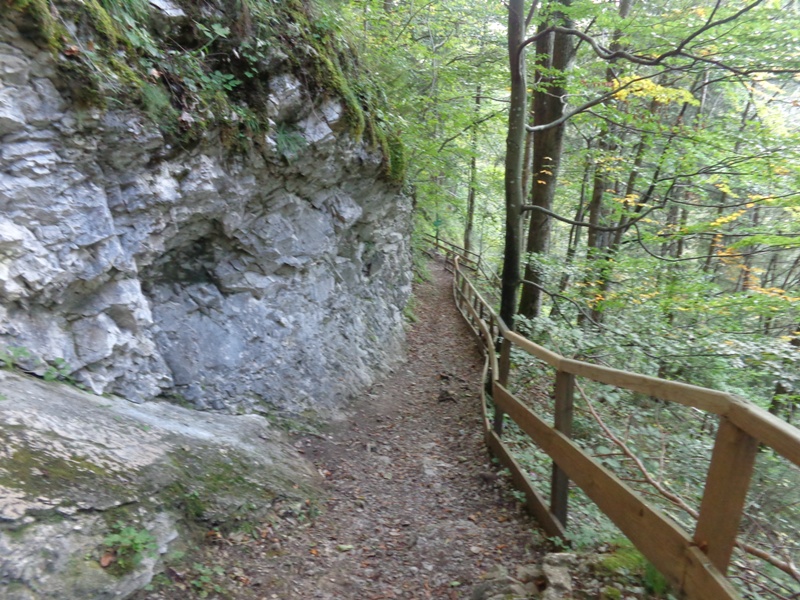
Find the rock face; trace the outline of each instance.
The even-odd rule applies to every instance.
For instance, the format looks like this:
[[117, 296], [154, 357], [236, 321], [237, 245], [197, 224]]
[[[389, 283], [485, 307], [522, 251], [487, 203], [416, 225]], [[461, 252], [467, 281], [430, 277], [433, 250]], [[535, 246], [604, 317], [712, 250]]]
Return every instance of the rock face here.
[[[212, 527], [256, 526], [272, 516], [274, 503], [291, 495], [298, 504], [316, 493], [319, 478], [261, 415], [216, 415], [153, 401], [140, 405], [115, 397], [98, 397], [55, 382], [46, 382], [0, 370], [0, 598], [7, 600], [122, 599], [149, 582], [169, 547], [191, 544], [193, 523], [202, 522], [205, 529]], [[136, 552], [125, 552], [127, 540], [140, 535]]]
[[170, 148], [156, 128], [134, 110], [77, 110], [60, 89], [52, 54], [30, 42], [0, 16], [0, 349], [26, 349], [18, 364], [39, 374], [54, 364], [96, 393], [113, 393], [138, 402], [166, 395], [198, 407], [244, 413], [270, 406], [293, 411], [335, 407], [346, 396], [369, 383], [382, 365], [390, 364], [400, 353], [403, 334], [402, 309], [410, 292], [410, 202], [381, 177], [381, 156], [344, 133], [342, 104], [332, 99], [316, 101], [280, 60], [269, 77], [269, 109], [275, 125], [250, 152], [228, 152], [213, 133], [193, 149]]

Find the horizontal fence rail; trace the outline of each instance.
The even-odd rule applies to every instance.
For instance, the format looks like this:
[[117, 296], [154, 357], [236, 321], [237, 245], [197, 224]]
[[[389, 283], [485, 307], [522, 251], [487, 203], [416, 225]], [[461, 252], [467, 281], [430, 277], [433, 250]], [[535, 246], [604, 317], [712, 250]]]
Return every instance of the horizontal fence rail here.
[[458, 256], [461, 263], [468, 268], [476, 272], [480, 272], [484, 279], [492, 285], [500, 286], [500, 277], [489, 264], [484, 261], [480, 254], [464, 249], [450, 242], [429, 234], [423, 234], [424, 239], [434, 247], [443, 252], [450, 262], [454, 256]]
[[[455, 244], [438, 241], [453, 265], [455, 303], [483, 346], [486, 358], [484, 386], [481, 392], [485, 440], [491, 452], [510, 471], [515, 485], [525, 494], [528, 508], [548, 535], [564, 538], [569, 480], [580, 487], [684, 597], [696, 600], [738, 600], [742, 598], [725, 576], [731, 559], [759, 444], [766, 446], [800, 467], [800, 431], [757, 406], [723, 392], [624, 371], [566, 358], [541, 346], [508, 329], [463, 270], [461, 262], [466, 260]], [[577, 376], [718, 415], [719, 424], [694, 533], [687, 532], [570, 440], [575, 380]], [[525, 351], [556, 369], [554, 424], [550, 425], [507, 390], [511, 347]], [[550, 505], [537, 491], [502, 439], [503, 421], [507, 415], [553, 460]], [[487, 400], [491, 399], [495, 408], [494, 421], [490, 423]]]

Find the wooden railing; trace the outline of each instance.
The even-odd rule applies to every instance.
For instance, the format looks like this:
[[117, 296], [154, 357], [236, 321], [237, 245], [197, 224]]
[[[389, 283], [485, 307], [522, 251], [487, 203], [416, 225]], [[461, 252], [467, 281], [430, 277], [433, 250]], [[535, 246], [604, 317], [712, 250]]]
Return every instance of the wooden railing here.
[[465, 249], [453, 243], [429, 234], [423, 234], [424, 239], [438, 250], [442, 252], [451, 264], [453, 257], [458, 256], [461, 264], [475, 272], [479, 272], [490, 285], [500, 286], [500, 278], [496, 271], [486, 262], [480, 254]]
[[[525, 495], [529, 509], [549, 536], [565, 537], [569, 480], [580, 487], [684, 597], [697, 600], [730, 600], [742, 598], [725, 576], [731, 559], [759, 444], [766, 446], [800, 467], [800, 431], [757, 406], [723, 392], [591, 364], [561, 356], [509, 330], [465, 274], [457, 248], [449, 245], [454, 271], [454, 293], [457, 306], [482, 343], [486, 358], [482, 399], [485, 438], [490, 451], [510, 470], [514, 483]], [[570, 440], [576, 376], [673, 402], [718, 415], [719, 424], [701, 503], [695, 532], [687, 532]], [[507, 389], [512, 346], [524, 351], [556, 369], [554, 422], [551, 426]], [[553, 461], [550, 503], [539, 494], [502, 439], [504, 416], [510, 417]], [[487, 402], [490, 396], [495, 408], [494, 423], [489, 422]]]

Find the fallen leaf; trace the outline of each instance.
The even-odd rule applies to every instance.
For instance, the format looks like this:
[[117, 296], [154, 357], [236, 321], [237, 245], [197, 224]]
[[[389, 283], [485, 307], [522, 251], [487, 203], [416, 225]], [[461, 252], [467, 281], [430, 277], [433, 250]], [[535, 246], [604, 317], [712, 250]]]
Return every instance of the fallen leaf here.
[[351, 550], [355, 547], [354, 546], [346, 544], [339, 544], [336, 549], [340, 551], [341, 552], [346, 552]]
[[100, 559], [99, 563], [102, 568], [106, 568], [112, 564], [116, 559], [116, 555], [112, 552], [106, 552]]

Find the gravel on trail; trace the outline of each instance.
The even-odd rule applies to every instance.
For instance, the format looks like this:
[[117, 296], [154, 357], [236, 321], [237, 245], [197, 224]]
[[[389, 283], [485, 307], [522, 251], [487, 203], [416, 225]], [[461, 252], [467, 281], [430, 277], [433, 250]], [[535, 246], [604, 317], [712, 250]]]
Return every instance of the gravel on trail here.
[[[169, 573], [172, 583], [142, 598], [191, 598], [190, 589], [205, 591], [208, 597], [260, 599], [452, 599], [485, 598], [486, 578], [499, 577], [541, 561], [544, 539], [512, 494], [507, 479], [496, 472], [484, 444], [480, 419], [480, 382], [483, 360], [475, 339], [453, 303], [451, 276], [437, 262], [430, 262], [431, 280], [415, 286], [415, 323], [408, 328], [407, 361], [354, 400], [346, 410], [347, 418], [328, 425], [322, 435], [296, 435], [295, 447], [313, 462], [325, 479], [323, 496], [313, 511], [289, 510], [264, 532], [253, 541], [235, 538], [205, 545], [194, 571]], [[207, 578], [197, 583], [202, 564], [207, 571]]]

